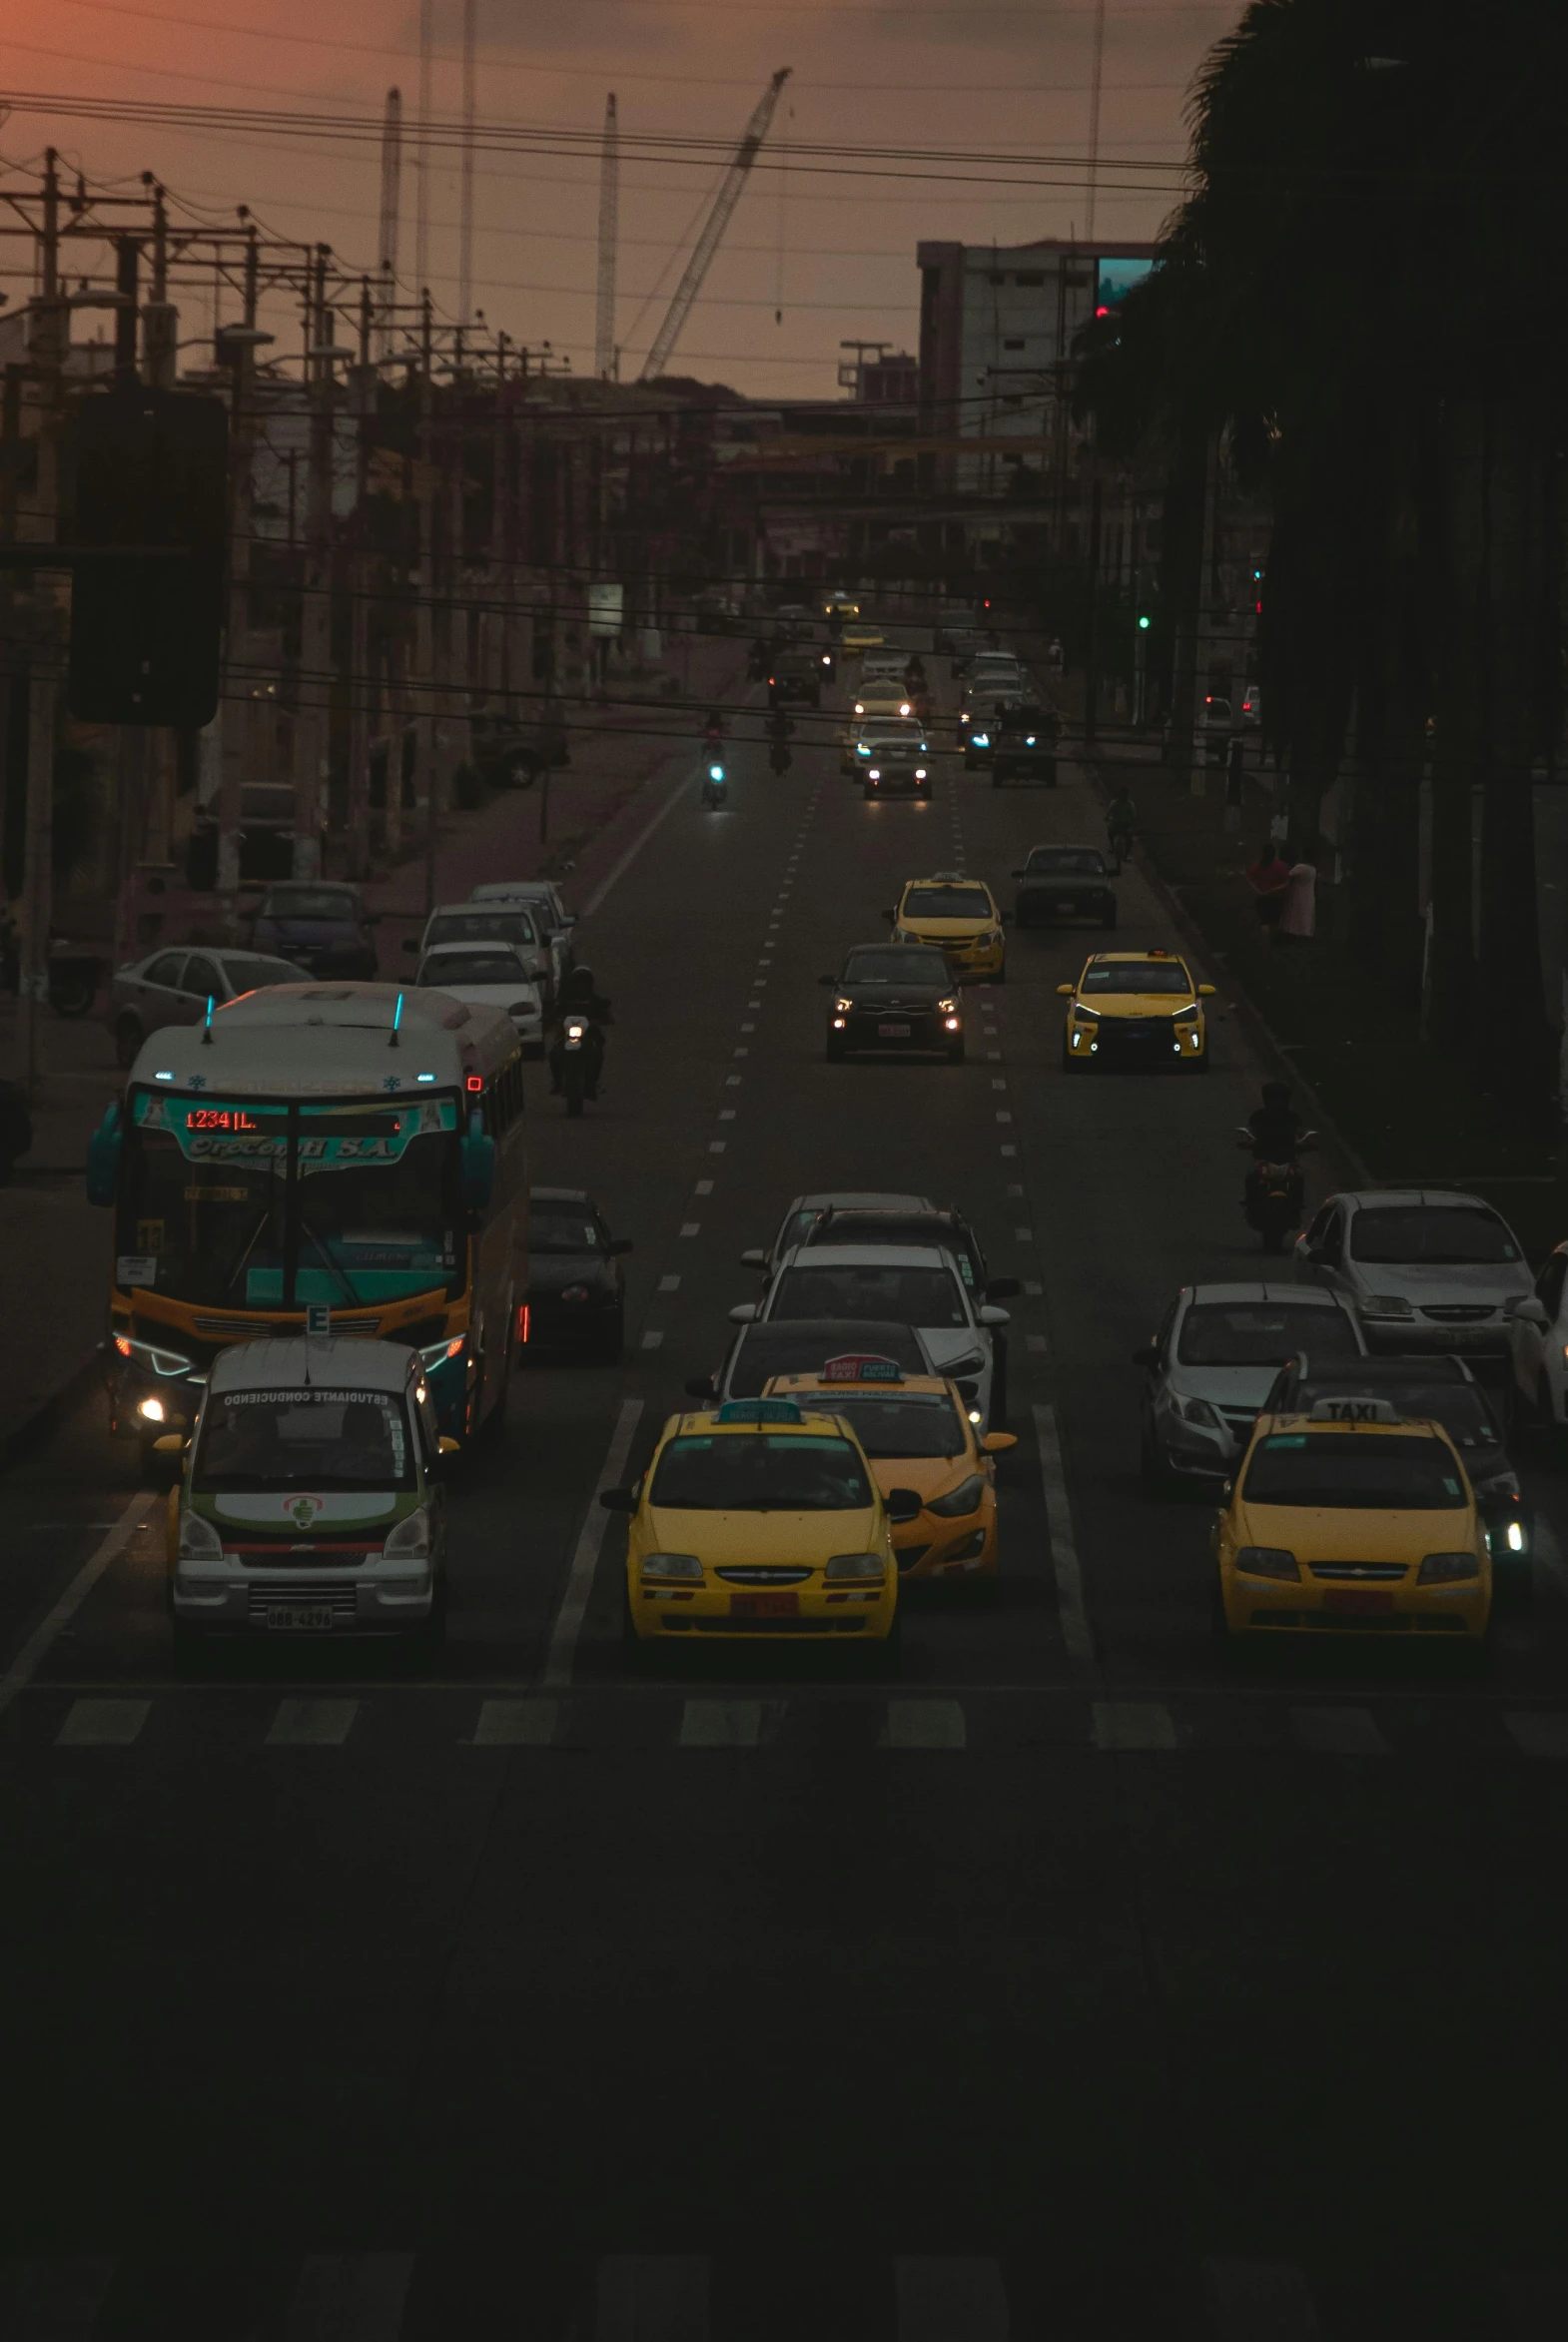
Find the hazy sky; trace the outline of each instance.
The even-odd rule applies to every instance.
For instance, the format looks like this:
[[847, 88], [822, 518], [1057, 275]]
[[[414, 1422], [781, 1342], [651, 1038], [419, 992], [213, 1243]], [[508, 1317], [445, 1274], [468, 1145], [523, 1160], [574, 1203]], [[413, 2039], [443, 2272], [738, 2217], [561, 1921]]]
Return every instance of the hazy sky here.
[[[983, 174], [988, 153], [1082, 159], [1087, 151], [1094, 0], [928, 0], [918, 7], [854, 0], [477, 0], [479, 122], [597, 131], [607, 89], [616, 90], [623, 133], [736, 138], [774, 67], [793, 67], [768, 150], [775, 164], [808, 143], [843, 150], [755, 171], [671, 367], [757, 393], [831, 393], [842, 338], [852, 335], [913, 347], [919, 307], [914, 248], [920, 237], [1012, 242], [1084, 228], [1082, 171], [1052, 170], [1057, 185], [980, 186], [959, 176], [911, 179], [934, 148]], [[379, 113], [389, 84], [399, 83], [409, 114], [417, 93], [417, 0], [0, 0], [0, 73], [7, 91], [165, 99], [184, 105]], [[246, 132], [53, 119], [12, 96], [0, 137], [6, 164], [29, 167], [51, 141], [94, 181], [126, 180], [149, 168], [194, 209], [222, 220], [243, 200], [269, 228], [373, 264], [380, 177], [376, 146]], [[597, 197], [594, 156], [481, 154], [476, 179], [475, 303], [514, 338], [570, 352], [576, 371], [591, 372]], [[1171, 195], [1128, 185], [1131, 168], [1180, 159], [1182, 97], [1203, 50], [1235, 17], [1236, 7], [1109, 0], [1098, 231], [1105, 238], [1151, 235]], [[633, 375], [667, 302], [718, 168], [624, 159], [621, 175], [618, 335]], [[428, 179], [432, 292], [455, 308], [458, 178], [446, 154]], [[436, 0], [435, 114], [456, 117], [461, 0]], [[914, 151], [879, 177], [834, 174], [865, 145]], [[413, 281], [413, 178], [404, 160], [400, 274]], [[210, 304], [197, 306], [181, 333], [211, 332]]]

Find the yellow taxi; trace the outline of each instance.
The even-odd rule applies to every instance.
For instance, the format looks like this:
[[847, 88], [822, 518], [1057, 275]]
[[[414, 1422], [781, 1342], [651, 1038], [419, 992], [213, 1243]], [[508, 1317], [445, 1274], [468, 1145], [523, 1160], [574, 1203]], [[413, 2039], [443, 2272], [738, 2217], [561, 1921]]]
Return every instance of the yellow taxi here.
[[919, 1516], [920, 1494], [902, 1486], [884, 1495], [859, 1442], [839, 1414], [806, 1409], [790, 1398], [760, 1397], [669, 1418], [647, 1472], [635, 1486], [601, 1491], [601, 1505], [630, 1514], [623, 1627], [629, 1647], [683, 1636], [689, 1644], [710, 1638], [887, 1642], [896, 1629], [898, 1584], [892, 1549], [893, 1524]]
[[881, 648], [886, 640], [883, 632], [873, 623], [858, 618], [844, 626], [841, 638], [841, 648], [846, 655], [858, 654], [868, 650]]
[[1206, 1073], [1209, 1061], [1203, 1000], [1214, 995], [1213, 985], [1197, 983], [1184, 959], [1164, 949], [1142, 952], [1115, 952], [1090, 955], [1076, 984], [1059, 985], [1058, 992], [1069, 1002], [1062, 1046], [1063, 1069], [1071, 1073], [1097, 1066], [1189, 1067]]
[[997, 1509], [993, 1457], [1018, 1445], [1015, 1435], [999, 1432], [979, 1435], [955, 1382], [941, 1377], [904, 1373], [897, 1360], [877, 1355], [846, 1354], [826, 1360], [820, 1373], [777, 1376], [765, 1385], [765, 1394], [791, 1398], [803, 1408], [833, 1413], [854, 1432], [886, 1500], [894, 1488], [914, 1490], [922, 1500], [919, 1515], [898, 1521], [892, 1533], [899, 1580], [953, 1579], [976, 1582], [977, 1591], [994, 1592], [997, 1570]]
[[908, 881], [896, 908], [884, 915], [892, 921], [895, 941], [934, 945], [945, 951], [957, 980], [1004, 983], [1006, 971], [1005, 915], [985, 883], [956, 872], [940, 872], [929, 878]]
[[836, 616], [845, 621], [857, 620], [860, 615], [860, 604], [855, 598], [840, 591], [830, 590], [822, 596], [819, 604], [821, 616], [828, 618]]
[[1221, 1647], [1285, 1633], [1427, 1635], [1483, 1647], [1491, 1615], [1492, 1575], [1484, 1529], [1463, 1464], [1446, 1432], [1433, 1420], [1401, 1418], [1387, 1399], [1321, 1396], [1307, 1413], [1261, 1415], [1213, 1532], [1218, 1571], [1214, 1624]]
[[864, 680], [856, 690], [851, 711], [851, 725], [878, 718], [909, 719], [918, 715], [916, 699], [904, 677], [878, 676]]

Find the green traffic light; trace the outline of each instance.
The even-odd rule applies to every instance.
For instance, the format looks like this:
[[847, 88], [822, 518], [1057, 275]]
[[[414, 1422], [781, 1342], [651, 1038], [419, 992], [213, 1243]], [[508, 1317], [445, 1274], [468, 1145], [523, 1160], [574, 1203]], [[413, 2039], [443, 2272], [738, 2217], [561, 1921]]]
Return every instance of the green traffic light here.
[[1151, 619], [1149, 615], [1145, 614], [1140, 614], [1138, 621], [1139, 630], [1148, 630], [1151, 625]]

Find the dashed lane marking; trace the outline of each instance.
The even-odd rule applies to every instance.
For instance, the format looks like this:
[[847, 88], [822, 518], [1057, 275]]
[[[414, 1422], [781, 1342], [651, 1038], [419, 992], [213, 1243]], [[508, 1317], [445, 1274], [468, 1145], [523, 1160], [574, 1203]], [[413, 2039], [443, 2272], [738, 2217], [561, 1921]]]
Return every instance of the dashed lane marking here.
[[401, 2331], [415, 2256], [405, 2253], [316, 2254], [304, 2260], [282, 2328], [282, 2342], [396, 2342]]
[[890, 1699], [877, 1745], [890, 1750], [944, 1749], [961, 1750], [967, 1746], [966, 1718], [962, 1704], [956, 1699]]
[[896, 2257], [894, 2265], [898, 2342], [1007, 2342], [1013, 2330], [1002, 2268], [994, 2259]]
[[1034, 1232], [1032, 1227], [1026, 1226], [1015, 1226], [1014, 1233], [1015, 1241], [1022, 1243], [1032, 1243], [1034, 1239]]
[[1008, 1086], [1005, 1078], [993, 1078], [991, 1084], [992, 1090], [1000, 1092], [1005, 1092]]
[[681, 1238], [689, 1239], [697, 1237], [700, 1233], [701, 1222], [689, 1221], [681, 1224], [679, 1234]]
[[1293, 1733], [1300, 1746], [1313, 1753], [1359, 1756], [1387, 1756], [1389, 1747], [1369, 1709], [1357, 1707], [1293, 1707], [1290, 1712]]
[[736, 1110], [729, 1109], [718, 1112], [717, 1120], [721, 1123], [734, 1122], [737, 1118]]
[[1032, 1354], [1046, 1354], [1048, 1346], [1046, 1336], [1038, 1333], [1031, 1333], [1026, 1336], [1026, 1347]]
[[695, 1182], [694, 1193], [700, 1196], [711, 1195], [714, 1189], [714, 1183], [712, 1179], [700, 1179]]
[[482, 1701], [470, 1744], [476, 1747], [549, 1747], [554, 1743], [562, 1705], [554, 1699], [520, 1699], [490, 1698]]
[[266, 1736], [267, 1747], [342, 1746], [347, 1742], [360, 1707], [358, 1699], [295, 1697], [280, 1700]]
[[62, 1723], [55, 1744], [62, 1747], [123, 1747], [131, 1745], [139, 1738], [151, 1709], [151, 1701], [144, 1699], [79, 1698], [73, 1702]]
[[1025, 1279], [1023, 1285], [1024, 1294], [1029, 1297], [1043, 1297], [1043, 1283], [1039, 1280], [1033, 1280]]
[[1321, 2326], [1303, 2273], [1292, 2264], [1270, 2261], [1208, 2260], [1203, 2265], [1203, 2292], [1209, 2330], [1217, 2342], [1321, 2342]]
[[643, 1400], [629, 1397], [623, 1401], [592, 1496], [585, 1511], [552, 1629], [543, 1678], [546, 1685], [558, 1685], [570, 1682], [577, 1640], [583, 1623], [609, 1515], [598, 1503], [599, 1489], [618, 1484], [624, 1472], [631, 1445], [643, 1408]]
[[1562, 1760], [1568, 1758], [1568, 1715], [1539, 1711], [1506, 1713], [1503, 1719], [1506, 1729], [1520, 1750], [1531, 1757]]
[[1096, 1701], [1093, 1711], [1094, 1744], [1105, 1753], [1146, 1752], [1175, 1752], [1179, 1746], [1175, 1720], [1164, 1702], [1140, 1701]]
[[[679, 1273], [671, 1272], [660, 1277], [657, 1289], [660, 1293], [670, 1293], [679, 1289], [681, 1278]], [[696, 1223], [692, 1223], [694, 1229]]]
[[1025, 1186], [1021, 1183], [1016, 1182], [1008, 1184], [1005, 1191], [1009, 1197], [1021, 1197], [1025, 1192]]
[[755, 1749], [772, 1739], [785, 1704], [781, 1702], [740, 1699], [689, 1698], [684, 1702], [676, 1743], [683, 1748], [737, 1747]]
[[1001, 1110], [996, 1113], [995, 1119], [998, 1125], [1011, 1125], [1014, 1119], [1010, 1111]]
[[1015, 1144], [1003, 1144], [1000, 1149], [1000, 1153], [1003, 1158], [1016, 1158], [1019, 1150]]
[[726, 1143], [722, 1141], [714, 1141], [709, 1143], [707, 1151], [711, 1154], [723, 1154], [726, 1150]]

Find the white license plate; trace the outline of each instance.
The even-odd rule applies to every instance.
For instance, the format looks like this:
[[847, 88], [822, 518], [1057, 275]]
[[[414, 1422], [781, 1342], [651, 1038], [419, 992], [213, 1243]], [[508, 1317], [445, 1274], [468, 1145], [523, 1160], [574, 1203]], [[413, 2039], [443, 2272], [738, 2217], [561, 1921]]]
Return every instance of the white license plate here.
[[878, 1027], [879, 1037], [892, 1038], [908, 1038], [912, 1029], [909, 1023], [881, 1023]]
[[1059, 914], [1071, 914], [1079, 907], [1073, 899], [1068, 900], [1059, 900], [1056, 907]]
[[333, 1610], [330, 1603], [271, 1604], [266, 1612], [268, 1631], [301, 1632], [331, 1632], [333, 1625]]

